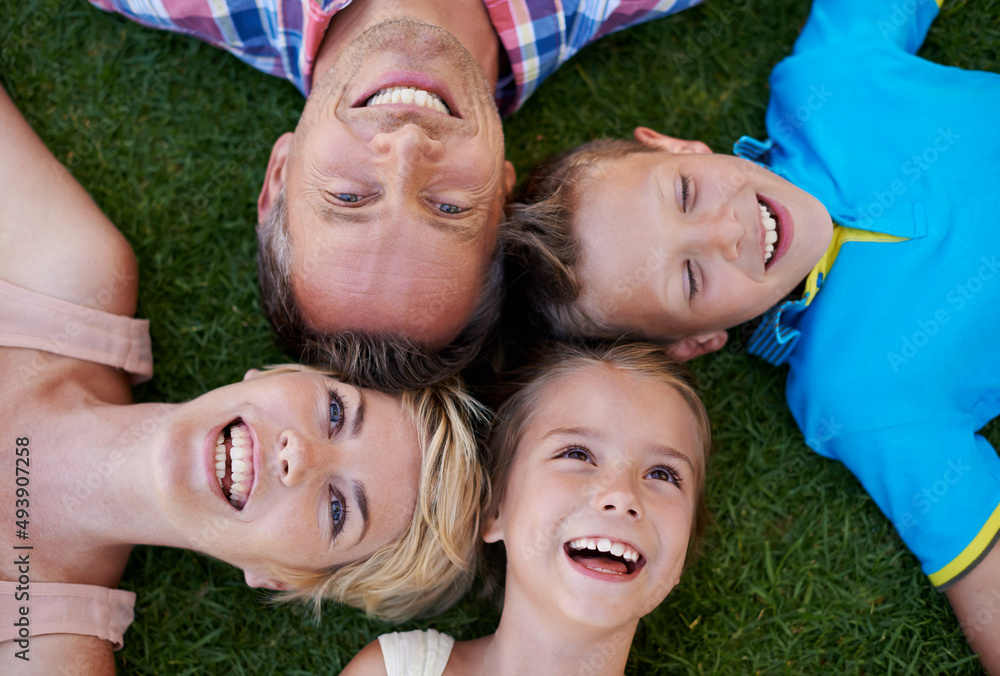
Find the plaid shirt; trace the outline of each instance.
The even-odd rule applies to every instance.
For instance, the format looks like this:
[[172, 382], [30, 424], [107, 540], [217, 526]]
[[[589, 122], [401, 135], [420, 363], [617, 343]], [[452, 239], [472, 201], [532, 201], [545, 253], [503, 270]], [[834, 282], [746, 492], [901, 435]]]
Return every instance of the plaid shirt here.
[[[257, 69], [289, 80], [306, 96], [310, 91], [315, 57], [332, 16], [352, 0], [90, 0], [92, 5], [109, 12], [119, 13], [145, 26], [186, 34], [227, 50]], [[495, 29], [508, 55], [511, 71], [500, 74], [496, 92], [497, 105], [502, 115], [513, 113], [533, 93], [540, 83], [584, 46], [612, 32], [667, 15], [697, 4], [702, 0], [484, 0]]]

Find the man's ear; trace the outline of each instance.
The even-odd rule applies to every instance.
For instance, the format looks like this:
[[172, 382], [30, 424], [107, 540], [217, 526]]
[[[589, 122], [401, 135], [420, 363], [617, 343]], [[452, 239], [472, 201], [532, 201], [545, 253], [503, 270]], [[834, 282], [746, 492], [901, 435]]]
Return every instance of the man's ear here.
[[513, 191], [516, 181], [516, 172], [514, 166], [509, 160], [505, 160], [504, 165], [504, 175], [503, 179], [504, 181], [505, 199], [509, 198]]
[[711, 154], [713, 152], [704, 142], [693, 140], [688, 140], [667, 136], [646, 127], [637, 127], [634, 132], [634, 139], [648, 146], [673, 153]]
[[724, 329], [712, 332], [698, 334], [677, 340], [663, 348], [667, 355], [679, 361], [688, 361], [702, 355], [719, 350], [727, 343], [728, 335]]
[[288, 584], [271, 577], [263, 576], [248, 570], [245, 573], [245, 579], [248, 586], [255, 588], [263, 588], [278, 591], [286, 591], [292, 588]]
[[258, 222], [263, 222], [267, 216], [274, 200], [285, 186], [287, 161], [294, 136], [293, 132], [285, 132], [275, 143], [272, 149], [258, 201]]

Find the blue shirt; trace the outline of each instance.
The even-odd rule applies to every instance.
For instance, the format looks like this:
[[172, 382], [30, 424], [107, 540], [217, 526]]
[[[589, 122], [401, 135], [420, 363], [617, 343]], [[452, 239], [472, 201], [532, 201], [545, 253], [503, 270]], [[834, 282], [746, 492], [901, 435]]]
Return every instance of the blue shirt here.
[[934, 0], [817, 0], [792, 54], [773, 70], [767, 124], [771, 144], [742, 143], [770, 167], [822, 201], [837, 224], [907, 238], [898, 242], [846, 242], [810, 306], [787, 307], [771, 334], [783, 340], [759, 341], [755, 349], [789, 365], [786, 399], [808, 445], [822, 455], [840, 460], [857, 476], [918, 558], [933, 584], [943, 588], [969, 570], [991, 548], [1000, 532], [1000, 458], [977, 430], [1000, 413], [1000, 210], [996, 196], [1000, 178], [1000, 75], [937, 65], [915, 55], [939, 9]]

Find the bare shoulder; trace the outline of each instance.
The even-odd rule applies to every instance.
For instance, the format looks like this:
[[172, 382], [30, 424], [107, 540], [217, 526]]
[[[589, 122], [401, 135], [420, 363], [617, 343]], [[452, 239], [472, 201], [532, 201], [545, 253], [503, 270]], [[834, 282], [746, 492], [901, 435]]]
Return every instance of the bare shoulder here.
[[75, 676], [115, 676], [115, 666], [112, 648], [107, 641], [91, 636], [62, 634], [31, 637], [26, 660], [15, 656], [18, 649], [10, 642], [3, 644], [4, 650], [0, 662], [0, 672], [10, 676], [50, 676], [54, 674], [71, 674]]
[[374, 640], [362, 649], [351, 661], [341, 673], [341, 676], [387, 676], [387, 673], [381, 648], [378, 640]]
[[4, 91], [0, 88], [0, 144], [4, 149], [0, 159], [0, 278], [27, 289], [72, 302], [127, 316], [134, 314], [137, 288], [136, 260], [130, 245], [71, 174], [45, 146]]

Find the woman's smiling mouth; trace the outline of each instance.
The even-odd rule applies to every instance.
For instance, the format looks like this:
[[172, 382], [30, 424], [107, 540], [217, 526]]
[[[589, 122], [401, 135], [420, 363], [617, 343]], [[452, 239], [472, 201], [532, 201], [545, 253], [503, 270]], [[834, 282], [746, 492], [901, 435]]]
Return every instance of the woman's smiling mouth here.
[[215, 450], [215, 471], [224, 495], [237, 510], [242, 510], [248, 499], [254, 479], [253, 448], [252, 439], [248, 429], [241, 419], [236, 419], [220, 432], [217, 438]]

